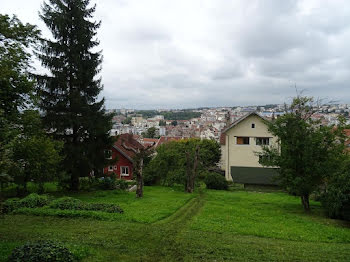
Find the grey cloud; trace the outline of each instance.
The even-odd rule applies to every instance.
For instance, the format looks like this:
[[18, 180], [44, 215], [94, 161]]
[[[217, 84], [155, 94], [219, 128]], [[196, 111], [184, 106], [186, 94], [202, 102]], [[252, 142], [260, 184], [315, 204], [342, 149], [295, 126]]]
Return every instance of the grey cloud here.
[[[104, 85], [104, 90], [101, 96], [105, 96], [107, 108], [123, 107], [130, 108], [177, 108], [207, 106], [221, 106], [275, 103], [282, 103], [295, 94], [294, 84], [305, 90], [308, 96], [323, 97], [350, 103], [349, 85], [350, 81], [350, 52], [348, 46], [350, 39], [350, 3], [346, 0], [314, 0], [280, 0], [222, 1], [180, 0], [176, 1], [160, 0], [139, 1], [135, 0], [91, 0], [97, 4], [96, 20], [101, 20], [102, 24], [97, 36], [101, 43], [99, 48], [103, 49], [104, 60], [101, 74]], [[45, 35], [49, 34], [36, 15], [41, 4], [37, 0], [13, 0], [2, 3], [2, 10], [6, 13], [18, 13], [19, 18], [26, 22], [37, 23]], [[18, 9], [24, 5], [25, 9]]]

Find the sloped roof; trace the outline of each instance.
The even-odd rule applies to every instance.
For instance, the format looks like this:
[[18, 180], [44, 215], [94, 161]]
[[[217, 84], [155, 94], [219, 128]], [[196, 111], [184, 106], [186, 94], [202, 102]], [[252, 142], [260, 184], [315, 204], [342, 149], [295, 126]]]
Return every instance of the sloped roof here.
[[260, 118], [265, 121], [270, 121], [260, 115], [256, 112], [252, 112], [247, 114], [235, 121], [229, 126], [222, 130], [222, 133], [225, 133], [232, 128], [247, 118], [254, 115], [259, 117]]
[[146, 147], [148, 148], [153, 146], [156, 145], [159, 140], [160, 139], [150, 138], [143, 138], [142, 140], [142, 144]]
[[142, 149], [144, 148], [142, 144], [141, 144], [135, 139], [134, 138], [132, 134], [121, 134], [118, 138], [113, 147], [114, 148], [127, 158], [128, 160], [133, 161], [134, 155], [135, 157], [135, 152], [130, 148], [138, 149]]
[[183, 139], [183, 138], [178, 136], [174, 136], [170, 137], [163, 136], [161, 137], [160, 138], [156, 144], [155, 147], [157, 147], [164, 143], [172, 141], [175, 141]]

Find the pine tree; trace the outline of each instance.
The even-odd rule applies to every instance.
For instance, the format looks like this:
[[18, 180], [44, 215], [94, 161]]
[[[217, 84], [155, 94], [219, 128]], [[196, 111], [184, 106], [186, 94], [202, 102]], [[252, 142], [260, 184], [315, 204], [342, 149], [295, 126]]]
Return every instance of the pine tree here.
[[106, 162], [104, 150], [112, 145], [114, 139], [108, 135], [112, 126], [111, 115], [105, 114], [104, 99], [98, 100], [98, 96], [102, 89], [101, 78], [96, 77], [101, 69], [101, 52], [93, 52], [92, 49], [98, 46], [99, 42], [96, 38], [96, 30], [100, 27], [100, 22], [91, 21], [96, 7], [89, 7], [90, 0], [51, 0], [43, 4], [40, 16], [50, 30], [54, 40], [42, 40], [41, 51], [38, 56], [44, 66], [52, 73], [40, 78], [41, 87], [40, 91], [41, 99], [40, 104], [44, 114], [44, 122], [49, 131], [57, 138], [64, 141], [64, 150], [65, 156], [64, 165], [65, 169], [71, 176], [70, 186], [72, 190], [79, 190], [79, 177], [86, 176], [92, 171], [97, 172], [102, 170]]

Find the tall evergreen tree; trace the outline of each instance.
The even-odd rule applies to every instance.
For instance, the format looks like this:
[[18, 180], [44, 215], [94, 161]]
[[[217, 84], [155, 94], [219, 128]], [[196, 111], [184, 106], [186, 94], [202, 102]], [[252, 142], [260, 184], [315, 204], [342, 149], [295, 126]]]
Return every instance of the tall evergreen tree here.
[[106, 163], [104, 150], [112, 145], [114, 139], [108, 135], [112, 125], [111, 120], [112, 116], [105, 113], [104, 99], [99, 100], [98, 96], [102, 89], [101, 78], [97, 76], [101, 69], [101, 53], [92, 51], [99, 43], [96, 37], [96, 30], [100, 27], [100, 22], [91, 21], [96, 6], [89, 7], [90, 0], [51, 0], [43, 4], [40, 16], [52, 33], [53, 40], [42, 40], [41, 52], [37, 55], [44, 66], [49, 69], [51, 74], [41, 77], [40, 81], [41, 107], [44, 113], [44, 122], [47, 128], [52, 132], [55, 137], [64, 141], [64, 152], [66, 157], [64, 161], [65, 170], [71, 175], [70, 185], [72, 190], [79, 190], [79, 177], [86, 176], [92, 171], [99, 172]]

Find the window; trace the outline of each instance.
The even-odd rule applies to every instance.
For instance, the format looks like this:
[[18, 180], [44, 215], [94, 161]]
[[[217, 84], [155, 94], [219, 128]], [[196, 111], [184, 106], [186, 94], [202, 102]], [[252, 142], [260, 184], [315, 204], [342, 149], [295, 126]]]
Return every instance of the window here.
[[256, 140], [256, 145], [269, 145], [269, 138], [263, 137], [257, 137]]
[[108, 171], [113, 171], [113, 166], [109, 165], [111, 166], [108, 166]]
[[112, 150], [105, 150], [105, 158], [108, 159], [112, 159]]
[[252, 123], [251, 126], [251, 128], [255, 128], [255, 123]]
[[237, 137], [237, 144], [242, 145], [249, 145], [249, 137]]
[[122, 166], [121, 169], [121, 173], [120, 171], [121, 176], [129, 176], [129, 167], [127, 166]]

